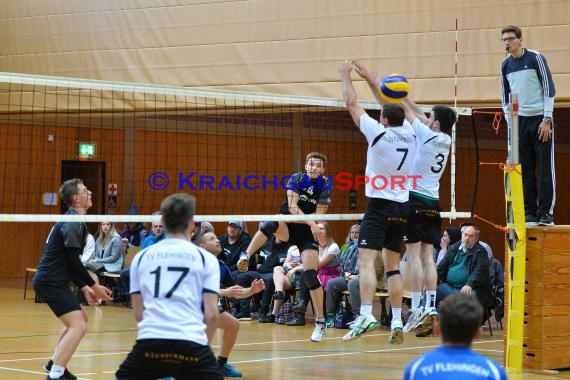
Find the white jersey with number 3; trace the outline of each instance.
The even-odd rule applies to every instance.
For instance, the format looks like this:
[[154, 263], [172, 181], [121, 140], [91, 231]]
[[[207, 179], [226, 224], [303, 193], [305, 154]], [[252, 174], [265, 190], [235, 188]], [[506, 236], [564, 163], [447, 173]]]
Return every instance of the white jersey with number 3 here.
[[[412, 180], [407, 177], [412, 174], [412, 168], [416, 145], [416, 138], [412, 127], [406, 120], [403, 126], [387, 128], [372, 118], [366, 112], [360, 117], [359, 128], [368, 141], [367, 162], [365, 174], [369, 180], [365, 187], [367, 197], [385, 199], [401, 203], [409, 201], [409, 191], [412, 186]], [[406, 179], [404, 185], [399, 185], [402, 179]]]
[[143, 318], [138, 324], [138, 332], [137, 339], [170, 339], [191, 341], [203, 345], [208, 344], [202, 308], [203, 298], [203, 293], [208, 292], [219, 294], [220, 284], [219, 266], [216, 258], [211, 254], [184, 239], [168, 238], [139, 252], [132, 261], [130, 273], [130, 285], [131, 293], [140, 293], [144, 304]]
[[417, 137], [417, 148], [412, 172], [417, 175], [422, 176], [417, 179], [417, 188], [411, 191], [427, 196], [434, 199], [439, 199], [439, 191], [440, 179], [445, 169], [449, 155], [451, 143], [451, 137], [446, 133], [433, 131], [426, 125], [416, 118], [412, 123], [415, 132]]

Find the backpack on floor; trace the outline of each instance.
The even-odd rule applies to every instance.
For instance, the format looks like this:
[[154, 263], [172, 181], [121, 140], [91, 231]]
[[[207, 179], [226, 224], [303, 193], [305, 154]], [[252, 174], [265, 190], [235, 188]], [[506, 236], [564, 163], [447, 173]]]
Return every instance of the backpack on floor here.
[[350, 304], [343, 302], [341, 303], [341, 307], [337, 313], [336, 312], [334, 323], [334, 327], [338, 329], [348, 329], [350, 323], [354, 321], [355, 317], [351, 309]]
[[293, 317], [292, 305], [289, 299], [287, 301], [283, 303], [278, 314], [277, 314], [275, 318], [275, 322], [278, 324], [284, 324], [290, 321]]

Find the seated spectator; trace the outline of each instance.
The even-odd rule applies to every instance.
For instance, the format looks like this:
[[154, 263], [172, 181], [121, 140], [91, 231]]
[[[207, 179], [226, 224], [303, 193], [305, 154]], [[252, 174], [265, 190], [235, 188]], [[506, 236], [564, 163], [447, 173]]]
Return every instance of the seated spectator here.
[[479, 242], [483, 247], [488, 255], [490, 266], [490, 272], [491, 284], [493, 288], [499, 287], [504, 288], [504, 270], [502, 265], [500, 261], [494, 258], [492, 248], [486, 243], [481, 241]]
[[339, 253], [340, 249], [333, 239], [332, 233], [332, 229], [327, 221], [321, 221], [316, 223], [319, 231], [319, 233], [317, 237], [319, 245], [319, 261], [317, 267], [317, 274], [323, 288], [325, 290], [329, 280], [338, 277], [341, 271]]
[[195, 222], [194, 228], [192, 229], [191, 234], [191, 240], [193, 243], [199, 234], [203, 234], [209, 232], [215, 233], [215, 231], [213, 225], [209, 222], [203, 221], [205, 222]]
[[121, 250], [122, 246], [123, 246], [121, 238], [112, 222], [102, 222], [99, 227], [93, 253], [85, 266], [88, 270], [88, 272], [95, 282], [99, 285], [99, 280], [98, 275], [104, 272], [119, 272], [123, 265], [124, 257]]
[[201, 223], [200, 221], [196, 221], [194, 222], [194, 226], [192, 229], [190, 234], [191, 240], [193, 242], [201, 231]]
[[339, 257], [342, 258], [349, 248], [351, 246], [355, 243], [357, 243], [359, 235], [360, 229], [360, 224], [356, 224], [352, 225], [349, 231], [345, 242], [340, 249]]
[[[164, 226], [162, 221], [152, 222], [152, 227], [151, 231], [144, 240], [141, 245], [141, 250], [148, 247], [153, 245], [165, 238], [165, 231]], [[158, 215], [160, 214], [155, 214]]]
[[301, 281], [301, 276], [303, 269], [301, 261], [301, 255], [297, 246], [293, 245], [288, 248], [287, 256], [282, 266], [275, 266], [273, 270], [273, 281], [275, 289], [275, 293], [273, 295], [273, 311], [264, 318], [259, 320], [262, 323], [274, 323], [276, 315], [278, 314], [285, 298], [285, 292], [290, 289], [295, 288]]
[[437, 266], [444, 257], [447, 252], [448, 247], [456, 243], [461, 240], [461, 232], [460, 228], [456, 227], [449, 227], [445, 229], [440, 241], [440, 247], [438, 251], [434, 253], [436, 264]]
[[438, 303], [442, 301], [450, 294], [459, 292], [465, 294], [474, 293], [484, 306], [488, 305], [491, 299], [491, 292], [490, 269], [488, 255], [479, 242], [480, 230], [474, 226], [467, 226], [463, 232], [461, 241], [449, 247], [448, 251], [443, 259], [437, 268], [438, 276], [438, 283], [436, 299]]
[[[350, 280], [358, 278], [359, 271], [357, 266], [358, 248], [357, 244], [359, 233], [359, 225], [353, 225], [349, 233], [349, 238], [353, 238], [352, 243], [342, 256], [340, 257], [341, 271], [341, 276], [329, 280], [326, 287], [325, 298], [326, 320], [327, 328], [333, 327], [335, 316], [338, 311], [340, 302], [342, 297], [342, 292], [348, 290], [348, 283]], [[347, 238], [347, 242], [343, 247], [350, 241]]]
[[[241, 252], [245, 251], [251, 241], [251, 237], [244, 230], [244, 223], [240, 221], [229, 221], [226, 234], [219, 237], [223, 251], [223, 258], [230, 270], [233, 278], [236, 278], [239, 271], [237, 266]], [[248, 267], [244, 271], [248, 270], [255, 271], [257, 268], [256, 258], [254, 253], [250, 258]]]
[[81, 260], [84, 265], [87, 264], [93, 253], [95, 248], [95, 240], [92, 234], [88, 233], [86, 237], [86, 243], [82, 253]]
[[138, 222], [128, 222], [125, 229], [121, 233], [121, 238], [126, 239], [130, 245], [135, 246], [140, 246], [146, 237], [148, 233], [145, 227], [144, 223]]
[[404, 373], [404, 380], [459, 379], [492, 379], [506, 380], [507, 376], [504, 368], [482, 355], [474, 351], [470, 348], [473, 340], [481, 337], [481, 321], [484, 311], [475, 296], [466, 294], [452, 294], [441, 303], [438, 311], [440, 319], [433, 324], [436, 334], [442, 337], [442, 345], [435, 349], [418, 357], [407, 366]]
[[[149, 233], [141, 244], [141, 250], [151, 246], [162, 240], [166, 237], [164, 226], [162, 221], [157, 221], [152, 223], [152, 228], [150, 233]], [[130, 284], [130, 268], [125, 268], [120, 271], [120, 284], [121, 294], [129, 294]], [[156, 211], [151, 215], [161, 215], [160, 211]]]
[[[287, 326], [304, 326], [306, 322], [305, 319], [305, 315], [310, 298], [309, 291], [304, 282], [301, 281], [299, 289], [299, 294], [292, 307], [293, 315], [293, 319], [286, 323]], [[359, 316], [360, 306], [359, 280], [358, 276], [352, 276], [347, 285], [349, 296], [349, 302], [355, 316]], [[382, 255], [378, 254], [375, 259], [374, 263], [375, 267], [377, 282], [377, 289], [385, 289], [384, 278], [384, 268]]]
[[[353, 275], [347, 284], [347, 288], [349, 295], [349, 303], [355, 318], [359, 316], [361, 303], [360, 295], [359, 280], [359, 276], [355, 276]], [[381, 254], [377, 254], [374, 261], [377, 282], [377, 286], [376, 291], [385, 290], [384, 265], [383, 260]]]
[[485, 249], [487, 251], [490, 262], [490, 274], [492, 289], [492, 295], [493, 299], [489, 306], [494, 309], [495, 319], [499, 324], [504, 316], [504, 296], [505, 276], [503, 267], [500, 261], [493, 256], [493, 252], [490, 246], [486, 243], [480, 241], [480, 243]]
[[200, 232], [206, 234], [204, 233], [210, 232], [215, 233], [214, 227], [213, 227], [212, 223], [205, 221], [203, 222], [201, 222], [200, 228]]
[[259, 254], [260, 267], [255, 271], [238, 272], [236, 280], [236, 284], [244, 288], [251, 286], [252, 282], [259, 279], [263, 280], [265, 284], [265, 289], [262, 295], [258, 294], [252, 297], [239, 300], [239, 312], [235, 317], [241, 320], [251, 319], [252, 315], [259, 311], [259, 321], [263, 323], [267, 318], [269, 307], [274, 290], [273, 272], [275, 267], [281, 266], [285, 262], [289, 246], [289, 243], [281, 242], [273, 236], [264, 246]]

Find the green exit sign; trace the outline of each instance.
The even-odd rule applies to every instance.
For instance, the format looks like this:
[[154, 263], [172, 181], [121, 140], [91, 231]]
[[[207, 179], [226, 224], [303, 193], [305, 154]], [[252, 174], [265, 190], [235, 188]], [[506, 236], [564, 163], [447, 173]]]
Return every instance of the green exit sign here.
[[96, 147], [95, 143], [80, 142], [79, 145], [79, 156], [83, 157], [90, 158], [94, 157], [96, 153]]

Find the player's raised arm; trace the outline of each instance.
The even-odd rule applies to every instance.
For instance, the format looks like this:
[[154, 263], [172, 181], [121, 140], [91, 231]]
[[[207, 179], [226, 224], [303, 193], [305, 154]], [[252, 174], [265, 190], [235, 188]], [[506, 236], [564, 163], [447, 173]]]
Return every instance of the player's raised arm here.
[[404, 109], [405, 113], [406, 120], [407, 120], [411, 123], [415, 118], [419, 119], [423, 124], [428, 124], [428, 119], [425, 114], [415, 102], [413, 102], [408, 96], [401, 104]]
[[346, 60], [341, 62], [338, 68], [338, 72], [341, 80], [341, 86], [343, 99], [352, 118], [357, 127], [359, 126], [360, 118], [365, 112], [365, 111], [360, 105], [357, 100], [357, 96], [353, 86], [352, 80], [350, 74], [352, 70], [352, 64], [350, 60]]
[[382, 106], [386, 103], [381, 97], [378, 89], [379, 83], [378, 74], [375, 72], [370, 72], [362, 63], [355, 59], [352, 61], [355, 68], [355, 70], [360, 77], [366, 81], [373, 95], [379, 104]]

